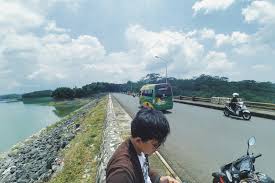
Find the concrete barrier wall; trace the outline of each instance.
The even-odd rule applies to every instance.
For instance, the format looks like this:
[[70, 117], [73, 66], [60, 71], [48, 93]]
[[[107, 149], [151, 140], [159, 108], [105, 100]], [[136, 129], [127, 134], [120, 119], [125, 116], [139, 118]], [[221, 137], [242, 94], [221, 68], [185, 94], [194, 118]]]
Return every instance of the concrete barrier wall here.
[[[213, 98], [211, 102], [194, 101], [188, 100], [173, 99], [174, 102], [181, 103], [185, 104], [198, 106], [203, 107], [215, 109], [222, 110], [224, 109], [224, 106], [223, 106], [226, 101], [230, 100], [230, 98], [224, 98], [220, 97], [222, 99], [219, 99], [219, 97]], [[252, 116], [255, 116], [264, 118], [271, 119], [275, 120], [275, 114], [274, 110], [265, 110], [251, 107], [249, 110], [251, 112]]]
[[216, 104], [224, 105], [225, 103], [230, 101], [231, 99], [232, 98], [222, 97], [211, 97], [211, 103]]
[[[231, 98], [225, 97], [215, 97], [207, 98], [192, 96], [193, 97], [187, 96], [174, 96], [174, 99], [183, 100], [187, 100], [201, 102], [207, 102], [220, 105], [224, 105], [226, 102], [231, 100]], [[242, 98], [239, 99], [239, 100], [244, 102], [245, 103], [247, 107], [251, 107], [259, 109], [267, 110], [271, 110], [275, 111], [275, 104], [273, 103], [264, 103], [258, 102], [246, 101]]]
[[106, 172], [105, 170], [107, 166], [109, 160], [116, 149], [123, 141], [126, 136], [130, 134], [130, 124], [132, 119], [131, 118], [120, 106], [114, 104], [111, 95], [109, 94], [108, 104], [107, 111], [107, 115], [105, 121], [104, 131], [103, 136], [103, 142], [101, 146], [100, 153], [100, 154], [97, 160], [98, 160], [99, 164], [98, 165], [98, 169], [96, 177], [96, 183], [105, 183], [106, 181]]

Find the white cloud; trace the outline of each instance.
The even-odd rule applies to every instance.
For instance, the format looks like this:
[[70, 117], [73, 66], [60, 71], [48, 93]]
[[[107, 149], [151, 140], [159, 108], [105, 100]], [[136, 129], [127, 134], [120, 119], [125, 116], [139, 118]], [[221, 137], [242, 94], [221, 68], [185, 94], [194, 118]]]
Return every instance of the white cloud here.
[[95, 81], [101, 81], [118, 82], [138, 79], [150, 72], [162, 72], [164, 65], [161, 61], [154, 58], [155, 54], [168, 59], [170, 54], [172, 57], [168, 61], [169, 72], [174, 74], [174, 76], [184, 76], [200, 70], [204, 67], [199, 64], [204, 54], [204, 47], [195, 40], [187, 37], [183, 33], [172, 31], [167, 31], [155, 32], [149, 31], [140, 26], [136, 25], [129, 27], [126, 31], [126, 37], [129, 46], [128, 51], [120, 52], [106, 53], [104, 46], [100, 43], [96, 37], [85, 35], [73, 38], [67, 34], [50, 34], [40, 37], [30, 34], [20, 35], [15, 32], [5, 37], [5, 47], [0, 54], [6, 61], [4, 68], [12, 71], [5, 74], [11, 76], [17, 73], [16, 79], [21, 83], [20, 87], [28, 86], [37, 83], [46, 83], [50, 86], [58, 86], [62, 83], [68, 86], [75, 85], [80, 86]]
[[65, 4], [65, 6], [75, 12], [76, 11], [79, 9], [80, 5], [81, 4], [83, 0], [48, 0], [47, 2], [49, 6], [53, 6], [57, 4]]
[[251, 39], [251, 35], [246, 34], [246, 33], [235, 31], [230, 34], [216, 34], [214, 29], [204, 28], [203, 29], [190, 31], [186, 34], [189, 38], [196, 39], [202, 41], [209, 39], [212, 40], [212, 38], [215, 42], [216, 47], [219, 47], [224, 45], [228, 45], [235, 46], [248, 43]]
[[34, 11], [31, 10], [31, 7], [27, 7], [23, 5], [21, 0], [21, 2], [8, 1], [0, 0], [0, 28], [2, 28], [8, 30], [8, 29], [23, 30], [27, 28], [32, 28], [37, 27], [43, 24], [45, 20], [45, 18], [38, 13]]
[[171, 53], [178, 52], [182, 52], [187, 57], [191, 59], [195, 58], [203, 49], [203, 45], [200, 44], [196, 41], [186, 36], [186, 34], [181, 32], [172, 31], [166, 30], [168, 31], [154, 32], [145, 30], [144, 28], [138, 25], [134, 25], [136, 26], [131, 26], [127, 29], [126, 33], [126, 37], [130, 45], [142, 49], [143, 52], [151, 58], [152, 58], [156, 55], [167, 55]]
[[203, 62], [207, 65], [206, 66], [205, 73], [216, 74], [220, 75], [228, 72], [231, 71], [234, 65], [234, 63], [230, 62], [227, 57], [227, 56], [224, 52], [220, 52], [210, 51], [206, 56]]
[[21, 84], [14, 80], [12, 81], [8, 83], [7, 83], [6, 87], [8, 88], [6, 89], [11, 89], [21, 86]]
[[258, 71], [268, 71], [272, 70], [272, 67], [268, 65], [259, 64], [251, 66], [252, 69]]
[[[38, 69], [29, 75], [29, 79], [38, 79], [53, 80], [55, 79], [62, 80], [76, 77], [75, 80], [78, 80], [78, 76], [83, 74], [81, 68], [86, 64], [97, 63], [101, 61], [105, 56], [105, 52], [104, 48], [98, 40], [94, 37], [86, 35], [80, 36], [76, 39], [72, 39], [64, 35], [60, 35], [61, 38], [56, 40], [56, 42], [44, 42], [45, 38], [41, 38], [43, 44], [37, 56], [38, 58]], [[57, 34], [55, 37], [59, 37]], [[63, 40], [65, 36], [65, 41]]]
[[215, 37], [216, 42], [216, 46], [219, 47], [223, 45], [229, 44], [230, 45], [237, 46], [235, 45], [243, 44], [249, 42], [250, 38], [250, 36], [248, 34], [239, 32], [232, 32], [232, 34], [231, 35], [217, 34]]
[[5, 48], [5, 51], [9, 51], [26, 50], [30, 50], [34, 51], [35, 49], [39, 48], [39, 38], [34, 35], [30, 33], [26, 34], [18, 34], [17, 32], [11, 31], [13, 32], [10, 32], [4, 36], [4, 39], [2, 39], [2, 44], [1, 46]]
[[213, 29], [209, 29], [205, 28], [201, 30], [201, 35], [202, 39], [210, 39], [215, 37], [215, 31]]
[[45, 29], [47, 32], [60, 33], [65, 33], [70, 31], [62, 28], [60, 28], [56, 26], [56, 22], [54, 21], [49, 21], [45, 28]]
[[58, 5], [64, 5], [68, 8], [75, 12], [77, 11], [82, 1], [83, 0], [50, 0], [46, 1], [38, 0], [24, 0], [24, 2], [20, 0], [0, 0], [0, 27], [1, 31], [6, 30], [6, 31], [15, 30], [18, 32], [21, 31], [26, 31], [32, 29], [40, 28], [41, 26], [45, 26], [45, 31], [58, 32], [64, 32], [69, 31], [62, 28], [57, 27], [55, 21], [48, 20], [47, 15], [49, 9]]
[[242, 15], [244, 16], [246, 22], [250, 23], [252, 22], [256, 22], [260, 24], [274, 24], [275, 22], [275, 5], [271, 2], [264, 0], [258, 1], [260, 0], [255, 0], [257, 1], [253, 1], [248, 7], [243, 9], [242, 11]]
[[203, 40], [207, 39], [211, 39], [215, 38], [216, 34], [214, 30], [209, 28], [202, 28], [204, 29], [197, 30], [197, 29], [190, 31], [186, 33], [186, 37], [192, 38], [193, 39]]
[[197, 68], [200, 67], [199, 63], [204, 53], [204, 46], [194, 39], [190, 38], [186, 33], [180, 32], [165, 30], [167, 31], [155, 32], [149, 31], [140, 26], [136, 25], [137, 26], [131, 26], [127, 29], [126, 34], [129, 44], [132, 48], [139, 56], [140, 60], [145, 66], [148, 72], [159, 72], [165, 69], [165, 61], [161, 60], [162, 59], [158, 60], [154, 57], [157, 55], [161, 57], [166, 60], [169, 72], [174, 74], [174, 76], [182, 77], [188, 75], [201, 69]]
[[247, 23], [255, 23], [259, 24], [257, 32], [250, 36], [250, 40], [249, 44], [243, 46], [238, 49], [233, 50], [237, 52], [241, 55], [252, 56], [256, 57], [260, 56], [265, 57], [269, 60], [269, 58], [273, 58], [275, 54], [274, 48], [275, 46], [274, 41], [275, 37], [274, 33], [275, 25], [275, 6], [274, 1], [270, 0], [264, 0], [260, 1], [258, 0], [254, 0], [256, 1], [251, 1], [250, 5], [242, 10], [242, 13]]
[[11, 70], [0, 70], [0, 76], [2, 77], [12, 72]]
[[[40, 12], [42, 14], [47, 14], [48, 10], [52, 8], [57, 6], [61, 6], [66, 8], [74, 12], [76, 12], [79, 8], [82, 5], [80, 4], [86, 0], [46, 0], [48, 1], [40, 0], [24, 0], [24, 4], [26, 7], [30, 7], [31, 10], [34, 11]], [[22, 0], [0, 0], [4, 2], [6, 2], [5, 1], [17, 3], [22, 3]]]
[[93, 81], [93, 74], [89, 73], [82, 73], [82, 68], [84, 64], [88, 64], [101, 62], [104, 59], [106, 52], [104, 48], [98, 40], [94, 37], [86, 35], [79, 36], [75, 40], [66, 34], [50, 34], [43, 37], [39, 37], [31, 34], [24, 34], [24, 35], [14, 32], [11, 34], [7, 34], [0, 45], [1, 77], [4, 73], [6, 77], [6, 81], [0, 80], [1, 84], [5, 83], [12, 80], [11, 78], [22, 85], [11, 85], [14, 87], [19, 86], [23, 88], [34, 83], [46, 83], [49, 85], [57, 85], [57, 83], [66, 83], [70, 85], [73, 83], [79, 83], [79, 79], [83, 77], [83, 84]]
[[[191, 77], [205, 73], [215, 75], [234, 75], [232, 71], [235, 66], [235, 64], [229, 60], [225, 52], [211, 51], [205, 54], [205, 49], [203, 45], [198, 42], [198, 37], [206, 39], [215, 38], [215, 32], [211, 29], [206, 29], [190, 32], [186, 34], [181, 32], [171, 31], [165, 30], [167, 31], [156, 32], [148, 31], [140, 26], [131, 26], [127, 31], [127, 37], [133, 47], [131, 49], [137, 49], [138, 55], [143, 55], [143, 63], [149, 72], [151, 71], [164, 73], [165, 67], [163, 59], [154, 61], [154, 56], [156, 55], [160, 56], [166, 61], [168, 69], [168, 75], [182, 78]], [[232, 33], [232, 41], [238, 42], [235, 40], [239, 35], [239, 33]]]
[[[259, 57], [257, 58], [265, 57], [269, 55], [270, 59], [272, 59], [275, 55], [274, 47], [273, 49], [270, 45], [262, 43], [263, 42], [258, 42], [254, 36], [253, 39], [253, 40], [247, 44], [241, 45], [237, 47], [233, 48], [233, 52], [238, 54], [240, 55], [252, 57]], [[258, 60], [261, 61], [261, 59]]]
[[41, 40], [43, 44], [58, 43], [66, 43], [71, 41], [71, 37], [67, 34], [55, 34], [49, 33], [51, 34], [48, 34], [41, 38]]
[[[120, 83], [129, 80], [137, 80], [149, 73], [154, 72], [164, 74], [165, 68], [165, 64], [163, 60], [158, 60], [153, 56], [157, 55], [163, 58], [166, 62], [168, 69], [168, 76], [184, 78], [205, 73], [210, 74], [223, 75], [227, 75], [234, 65], [227, 57], [226, 53], [213, 51], [206, 53], [203, 44], [199, 43], [195, 35], [189, 37], [188, 33], [166, 30], [158, 32], [150, 31], [139, 25], [132, 25], [127, 28], [125, 35], [129, 48], [125, 51], [107, 53], [104, 47], [96, 37], [89, 35], [83, 35], [73, 38], [68, 33], [49, 33], [42, 37], [32, 34], [20, 34], [14, 32], [5, 36], [4, 45], [0, 44], [0, 57], [4, 65], [0, 71], [9, 70], [5, 74], [6, 78], [11, 78], [20, 84], [12, 86], [23, 88], [41, 88], [41, 83], [47, 88], [53, 88], [59, 86], [80, 86], [95, 81], [103, 81]], [[197, 31], [206, 39], [215, 37], [214, 31], [210, 29], [203, 29], [203, 31]], [[239, 36], [231, 35], [232, 39]]]
[[[72, 1], [68, 0], [59, 1], [55, 0], [46, 1], [32, 0], [21, 1], [17, 0], [6, 1], [0, 0], [1, 3], [11, 7], [15, 7], [16, 11], [6, 11], [0, 12], [0, 55], [0, 85], [5, 86], [9, 84], [8, 89], [13, 90], [31, 91], [42, 89], [53, 89], [58, 86], [81, 86], [88, 83], [96, 81], [103, 81], [120, 83], [129, 80], [137, 80], [149, 73], [153, 72], [165, 74], [165, 61], [154, 58], [155, 55], [162, 57], [166, 62], [168, 69], [168, 76], [183, 78], [190, 77], [204, 73], [206, 74], [227, 76], [233, 73], [235, 65], [231, 60], [237, 61], [231, 58], [230, 51], [222, 52], [220, 47], [224, 45], [232, 45], [234, 50], [232, 53], [236, 55], [245, 55], [245, 51], [249, 51], [255, 41], [250, 40], [258, 38], [256, 34], [252, 36], [242, 32], [233, 32], [230, 34], [216, 34], [213, 29], [205, 28], [188, 32], [174, 31], [170, 30], [156, 31], [148, 30], [140, 25], [132, 25], [127, 28], [125, 32], [125, 36], [127, 47], [125, 51], [115, 52], [107, 52], [104, 46], [97, 37], [90, 35], [78, 35], [74, 33], [71, 34], [70, 30], [57, 26], [55, 20], [49, 20], [47, 14], [49, 8], [64, 3], [69, 5]], [[234, 1], [226, 1], [216, 2], [216, 5], [211, 4], [213, 1], [204, 0], [196, 3], [193, 7], [194, 11], [203, 11], [208, 12], [216, 10], [228, 8]], [[211, 40], [216, 44], [218, 51], [214, 50], [204, 42], [210, 43]], [[265, 68], [254, 61], [252, 69], [257, 70]], [[72, 5], [72, 9], [76, 8], [81, 1], [76, 1], [76, 4]], [[22, 16], [19, 20], [13, 18], [13, 16]]]
[[205, 14], [207, 14], [213, 11], [224, 10], [231, 6], [235, 1], [236, 0], [218, 0], [220, 1], [214, 0], [200, 0], [202, 1], [197, 1], [192, 7], [193, 10], [195, 14], [200, 11], [204, 11]]

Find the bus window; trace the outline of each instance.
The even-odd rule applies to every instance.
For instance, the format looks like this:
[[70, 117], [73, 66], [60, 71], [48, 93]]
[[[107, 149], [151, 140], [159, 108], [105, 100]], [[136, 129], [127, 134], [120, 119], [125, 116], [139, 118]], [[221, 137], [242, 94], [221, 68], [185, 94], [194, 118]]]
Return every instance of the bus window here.
[[153, 90], [145, 90], [143, 96], [152, 97], [153, 95]]
[[145, 90], [144, 90], [142, 91], [141, 92], [141, 96], [145, 96]]
[[148, 90], [148, 97], [153, 97], [153, 90]]
[[171, 87], [167, 85], [157, 85], [156, 88], [156, 97], [162, 98], [164, 97], [168, 97], [172, 96], [172, 94]]

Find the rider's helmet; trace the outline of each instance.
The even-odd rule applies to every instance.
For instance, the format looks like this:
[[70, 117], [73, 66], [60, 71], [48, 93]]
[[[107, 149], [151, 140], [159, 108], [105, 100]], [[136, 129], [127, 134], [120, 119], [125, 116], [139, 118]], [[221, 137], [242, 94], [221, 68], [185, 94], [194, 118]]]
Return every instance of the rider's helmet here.
[[239, 97], [239, 94], [237, 93], [233, 93], [232, 96], [235, 97]]

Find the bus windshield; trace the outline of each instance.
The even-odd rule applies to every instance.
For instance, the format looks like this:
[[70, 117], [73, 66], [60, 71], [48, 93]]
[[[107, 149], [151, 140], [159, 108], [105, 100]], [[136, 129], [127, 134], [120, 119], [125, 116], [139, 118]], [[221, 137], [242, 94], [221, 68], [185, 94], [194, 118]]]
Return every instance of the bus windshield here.
[[169, 85], [165, 84], [161, 85], [156, 85], [155, 92], [156, 90], [156, 97], [167, 97], [172, 96], [172, 94], [171, 87]]

